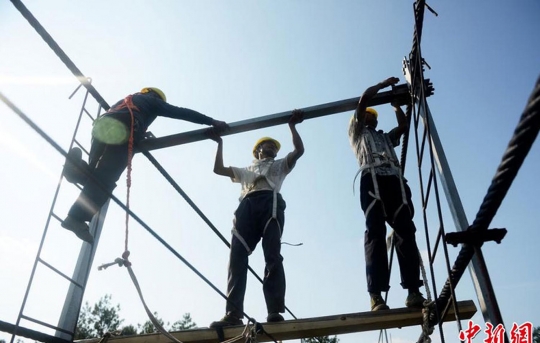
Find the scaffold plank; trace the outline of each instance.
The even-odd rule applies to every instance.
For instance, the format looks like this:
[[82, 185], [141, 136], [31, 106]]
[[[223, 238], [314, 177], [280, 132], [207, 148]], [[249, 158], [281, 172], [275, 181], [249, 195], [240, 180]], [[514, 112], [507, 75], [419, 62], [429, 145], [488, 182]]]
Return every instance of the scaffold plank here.
[[[384, 311], [355, 313], [284, 321], [277, 323], [263, 323], [264, 330], [277, 340], [286, 340], [342, 334], [413, 326], [422, 324], [422, 312], [417, 309], [399, 308]], [[217, 332], [213, 329], [203, 328], [189, 330], [170, 333], [177, 339], [185, 343], [219, 343]], [[144, 334], [146, 335], [110, 337], [107, 342], [122, 343], [168, 343], [169, 339], [161, 334]], [[458, 307], [461, 319], [470, 319], [477, 311], [475, 304], [472, 300], [458, 302]], [[225, 340], [241, 335], [245, 326], [236, 326], [223, 328]], [[261, 334], [257, 336], [257, 342], [267, 342], [272, 341], [268, 335]], [[450, 321], [456, 320], [452, 309], [443, 320]], [[100, 339], [77, 340], [78, 343], [97, 343]]]

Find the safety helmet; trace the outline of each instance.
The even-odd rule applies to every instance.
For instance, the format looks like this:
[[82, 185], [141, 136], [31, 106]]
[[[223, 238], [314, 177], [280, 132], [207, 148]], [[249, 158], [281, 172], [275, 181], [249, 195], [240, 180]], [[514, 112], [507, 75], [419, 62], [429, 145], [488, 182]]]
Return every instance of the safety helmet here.
[[258, 156], [256, 153], [257, 149], [259, 145], [266, 141], [270, 141], [274, 143], [276, 146], [278, 151], [280, 150], [281, 144], [276, 140], [270, 137], [262, 137], [256, 142], [253, 148], [253, 151], [252, 151], [255, 158], [258, 158]]
[[153, 87], [144, 87], [140, 92], [144, 94], [144, 93], [148, 93], [148, 92], [152, 91], [158, 94], [163, 101], [166, 101], [166, 97], [163, 91], [162, 92], [159, 88]]
[[370, 107], [367, 107], [365, 111], [374, 115], [377, 120], [378, 117], [378, 112], [374, 109]]

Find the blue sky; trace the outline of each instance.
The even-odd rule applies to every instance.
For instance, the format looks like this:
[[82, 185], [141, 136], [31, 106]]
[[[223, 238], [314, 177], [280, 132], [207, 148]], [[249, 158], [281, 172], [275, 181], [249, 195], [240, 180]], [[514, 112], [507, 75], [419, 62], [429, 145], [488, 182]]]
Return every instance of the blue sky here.
[[[390, 76], [398, 76], [403, 84], [402, 60], [411, 50], [413, 31], [412, 1], [164, 1], [157, 3], [138, 1], [109, 1], [78, 2], [57, 0], [45, 3], [31, 0], [24, 3], [110, 104], [148, 85], [163, 88], [170, 102], [230, 122], [359, 96], [366, 88]], [[469, 221], [474, 219], [538, 76], [540, 49], [532, 37], [539, 29], [540, 2], [532, 0], [513, 2], [429, 2], [439, 15], [425, 14], [422, 55], [433, 69], [425, 71], [435, 86], [435, 95], [428, 100]], [[300, 318], [365, 311], [370, 307], [365, 284], [363, 246], [363, 214], [351, 184], [358, 166], [348, 145], [346, 130], [350, 112], [303, 122], [298, 128], [307, 150], [281, 189], [287, 204], [284, 241], [305, 244], [300, 247], [283, 246], [287, 279], [287, 306]], [[0, 156], [2, 163], [0, 187], [5, 197], [0, 212], [4, 224], [0, 228], [0, 320], [15, 323], [63, 164], [62, 157], [1, 103]], [[9, 1], [0, 2], [0, 90], [64, 148], [68, 147], [82, 101], [82, 91], [68, 101], [78, 82]], [[540, 165], [539, 145], [535, 143], [490, 227], [506, 227], [509, 232], [501, 245], [487, 243], [483, 249], [506, 326], [531, 320], [537, 327], [540, 322], [536, 308], [540, 278], [533, 272], [539, 261], [536, 247], [540, 237], [538, 229], [537, 172]], [[142, 155], [134, 160], [131, 208], [220, 289], [225, 291], [228, 250]], [[225, 301], [132, 221], [130, 232], [131, 259], [150, 308], [172, 323], [188, 311], [200, 327], [223, 316]], [[154, 152], [156, 158], [228, 239], [240, 187], [212, 173], [216, 143], [204, 141]], [[117, 267], [98, 272], [96, 266], [116, 259], [123, 251], [123, 212], [115, 205], [111, 205], [84, 298], [91, 303], [110, 293], [114, 303], [120, 303], [125, 324], [142, 323], [147, 319], [126, 271]], [[251, 145], [261, 136], [271, 135], [282, 142], [281, 157], [293, 148], [286, 125], [224, 137], [224, 164], [242, 167], [251, 163]], [[27, 314], [55, 324], [63, 299], [63, 283], [44, 272], [29, 300]], [[70, 274], [80, 244], [76, 237], [52, 224], [43, 250], [46, 259]], [[414, 153], [409, 155], [406, 175], [413, 191], [420, 249], [426, 250]], [[266, 315], [261, 287], [254, 278], [249, 278], [245, 312], [261, 321]], [[193, 124], [159, 117], [150, 128], [156, 137], [201, 128]], [[62, 187], [56, 213], [63, 218], [78, 192], [66, 183]], [[388, 305], [402, 308], [406, 292], [400, 288], [395, 268]], [[390, 330], [394, 342], [414, 342], [421, 331], [417, 328]], [[379, 127], [388, 131], [396, 124], [392, 109], [387, 105], [379, 107]], [[476, 299], [468, 271], [457, 288], [459, 299]], [[376, 342], [379, 332], [340, 335], [341, 342]], [[252, 267], [262, 274], [263, 260], [260, 246], [249, 259]], [[438, 291], [445, 280], [443, 260], [436, 260]], [[90, 122], [83, 122], [80, 140], [89, 146]], [[454, 323], [445, 326], [447, 341], [453, 341], [457, 333]], [[451, 232], [455, 227], [444, 203], [444, 226]], [[122, 177], [114, 194], [124, 200], [126, 191]], [[438, 220], [432, 206], [428, 216], [432, 233]], [[458, 249], [449, 247], [453, 262]], [[97, 106], [90, 101], [90, 112], [95, 113]], [[473, 320], [484, 323], [478, 313]]]

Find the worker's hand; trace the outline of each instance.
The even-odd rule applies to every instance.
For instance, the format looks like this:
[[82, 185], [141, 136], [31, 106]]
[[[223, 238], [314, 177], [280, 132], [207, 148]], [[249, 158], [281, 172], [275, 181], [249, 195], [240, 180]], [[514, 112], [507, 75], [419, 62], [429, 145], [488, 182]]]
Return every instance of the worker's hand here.
[[222, 143], [222, 139], [218, 131], [214, 128], [210, 128], [205, 131], [205, 135], [212, 140], [218, 143]]
[[213, 119], [211, 124], [215, 130], [219, 133], [220, 133], [229, 129], [229, 125], [226, 122]]
[[289, 123], [290, 126], [293, 126], [299, 123], [302, 123], [304, 119], [304, 113], [303, 111], [299, 109], [296, 109], [292, 111], [291, 116], [288, 123]]
[[400, 103], [397, 98], [393, 98], [390, 103], [392, 107], [396, 108], [400, 107]]
[[397, 84], [399, 82], [399, 78], [395, 77], [391, 77], [385, 80], [380, 83], [383, 88], [393, 85]]

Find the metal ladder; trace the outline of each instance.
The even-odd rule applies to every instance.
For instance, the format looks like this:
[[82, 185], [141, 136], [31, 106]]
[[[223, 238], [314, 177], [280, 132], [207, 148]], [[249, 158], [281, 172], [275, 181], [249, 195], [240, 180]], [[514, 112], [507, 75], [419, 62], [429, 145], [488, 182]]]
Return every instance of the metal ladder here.
[[[64, 179], [61, 174], [46, 221], [45, 226], [19, 313], [15, 325], [15, 329], [11, 339], [12, 343], [17, 335], [17, 330], [21, 325], [22, 320], [42, 329], [55, 331], [54, 336], [64, 340], [73, 341], [75, 334], [76, 326], [89, 274], [108, 206], [108, 201], [90, 223], [90, 231], [94, 237], [94, 243], [90, 244], [81, 241], [66, 230], [59, 227], [63, 220], [56, 212], [60, 195], [70, 191], [62, 189]], [[37, 303], [37, 308], [47, 307], [46, 302], [52, 300], [47, 297], [33, 295], [39, 291], [35, 284], [42, 284], [44, 277], [46, 285], [51, 281], [51, 277], [45, 278], [44, 273], [59, 276], [63, 283], [65, 293], [60, 291], [60, 297], [65, 294], [65, 299], [56, 325], [51, 324], [52, 317], [45, 320], [36, 318], [26, 314], [27, 311], [32, 310], [31, 305]], [[70, 235], [69, 241], [65, 245], [71, 244], [72, 240], [78, 244], [82, 242], [76, 263], [73, 267], [73, 273], [71, 277], [59, 268], [54, 266], [52, 262], [46, 260], [46, 253], [44, 253], [44, 246], [49, 235], [49, 240], [57, 237], [50, 238], [53, 233], [56, 237], [59, 234], [65, 236]], [[68, 150], [75, 146], [79, 147], [88, 157], [89, 152], [81, 144], [77, 137], [83, 119], [93, 121], [99, 116], [102, 109], [99, 103], [95, 119], [86, 108], [89, 93], [87, 89]], [[80, 88], [82, 83], [73, 92], [69, 97], [70, 100]], [[48, 231], [50, 226], [58, 226], [61, 230], [54, 228], [52, 233]], [[31, 302], [31, 295], [36, 298]], [[82, 186], [74, 185], [80, 190]], [[70, 258], [66, 257], [66, 261]]]

